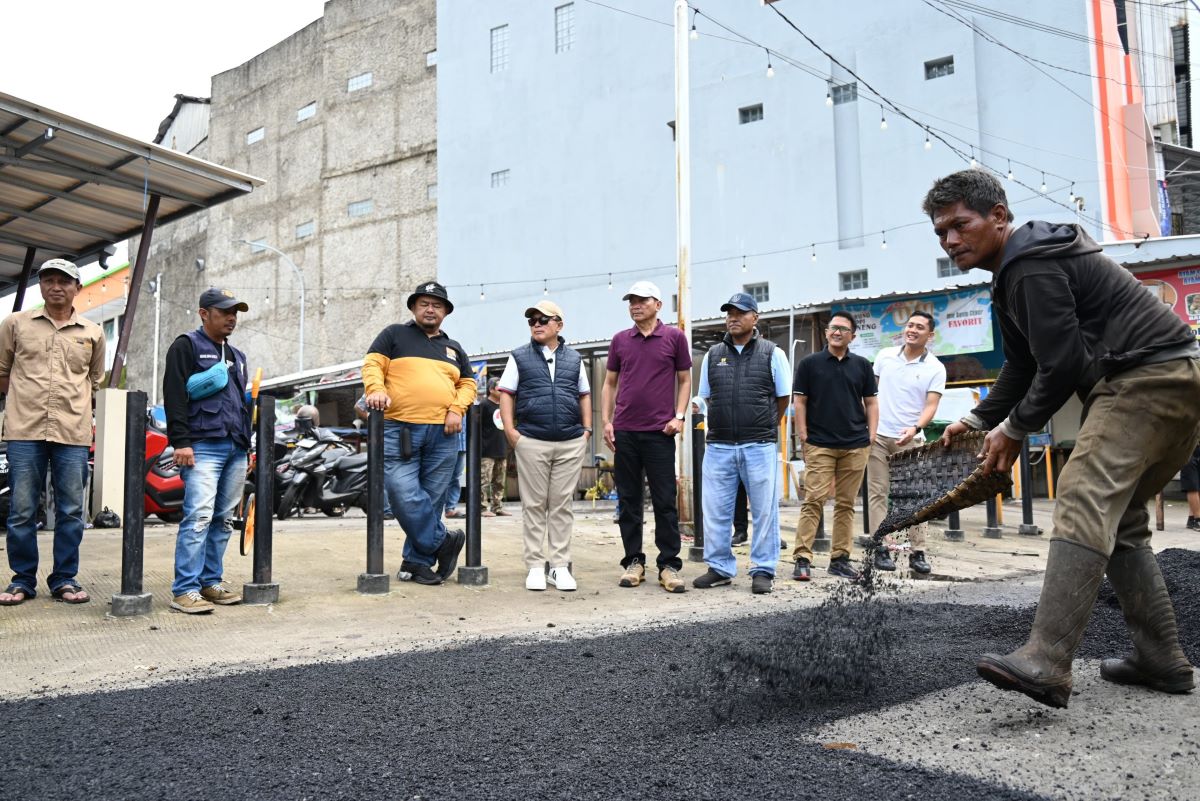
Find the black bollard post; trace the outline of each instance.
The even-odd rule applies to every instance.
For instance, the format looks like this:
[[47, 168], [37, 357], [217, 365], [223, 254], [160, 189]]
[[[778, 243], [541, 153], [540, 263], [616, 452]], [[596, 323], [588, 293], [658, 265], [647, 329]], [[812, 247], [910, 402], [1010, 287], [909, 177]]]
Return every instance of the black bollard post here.
[[488, 584], [488, 569], [481, 564], [481, 524], [482, 504], [481, 481], [482, 417], [481, 407], [477, 403], [468, 409], [467, 426], [466, 480], [467, 484], [466, 564], [458, 568], [458, 582], [463, 585], [476, 586], [483, 586]]
[[812, 548], [814, 553], [825, 553], [831, 551], [831, 536], [825, 531], [824, 516], [824, 507], [819, 511], [819, 515], [817, 529]]
[[961, 528], [959, 510], [954, 510], [949, 513], [947, 527], [943, 535], [947, 541], [960, 542], [965, 540], [965, 533]]
[[998, 524], [998, 520], [996, 503], [997, 503], [995, 496], [988, 498], [985, 504], [987, 515], [987, 524], [982, 533], [985, 538], [1000, 538], [1002, 533]]
[[1042, 533], [1040, 528], [1033, 521], [1033, 489], [1032, 468], [1030, 462], [1028, 439], [1024, 438], [1022, 443], [1019, 463], [1022, 507], [1022, 522], [1017, 530], [1019, 534], [1029, 536], [1036, 536]]
[[147, 614], [151, 608], [151, 594], [143, 591], [145, 464], [147, 397], [146, 392], [133, 391], [126, 393], [126, 423], [124, 459], [125, 475], [122, 522], [123, 530], [121, 577], [121, 592], [111, 597], [111, 615], [120, 617]]
[[367, 520], [367, 540], [366, 571], [358, 576], [357, 591], [364, 594], [387, 594], [390, 589], [390, 577], [384, 567], [384, 508], [386, 504], [384, 474], [384, 411], [372, 409], [368, 415]]
[[274, 444], [275, 411], [274, 398], [264, 393], [257, 398], [258, 414], [256, 434], [256, 460], [255, 487], [257, 511], [254, 524], [253, 581], [243, 585], [243, 602], [250, 605], [269, 605], [279, 600], [279, 585], [272, 581], [273, 538]]
[[692, 431], [692, 458], [693, 478], [692, 485], [693, 527], [693, 543], [688, 552], [688, 559], [692, 562], [704, 562], [703, 495], [702, 484], [703, 466], [706, 444], [706, 429], [694, 427]]

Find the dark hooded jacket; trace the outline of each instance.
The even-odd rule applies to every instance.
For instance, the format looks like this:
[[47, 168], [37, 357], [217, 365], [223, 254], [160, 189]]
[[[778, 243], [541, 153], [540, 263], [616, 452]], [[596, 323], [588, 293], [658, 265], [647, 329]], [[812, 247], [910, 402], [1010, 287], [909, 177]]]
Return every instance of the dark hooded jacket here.
[[1015, 434], [1040, 431], [1074, 391], [1084, 400], [1098, 381], [1137, 366], [1196, 355], [1196, 340], [1190, 328], [1170, 308], [1148, 292], [1132, 274], [1101, 252], [1101, 248], [1079, 226], [1032, 221], [1014, 230], [1007, 241], [1001, 263], [992, 280], [993, 303], [1002, 334], [1005, 362], [993, 387], [974, 412], [990, 429], [1006, 419]]

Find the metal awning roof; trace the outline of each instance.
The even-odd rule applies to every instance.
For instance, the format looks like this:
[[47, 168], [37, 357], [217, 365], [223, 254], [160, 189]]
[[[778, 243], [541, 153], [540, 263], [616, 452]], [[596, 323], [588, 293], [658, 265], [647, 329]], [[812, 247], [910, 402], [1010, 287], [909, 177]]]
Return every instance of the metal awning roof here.
[[17, 282], [25, 264], [61, 256], [84, 265], [101, 257], [114, 244], [141, 233], [151, 196], [161, 198], [153, 224], [161, 225], [250, 192], [263, 180], [149, 143], [133, 139], [0, 92], [0, 288]]

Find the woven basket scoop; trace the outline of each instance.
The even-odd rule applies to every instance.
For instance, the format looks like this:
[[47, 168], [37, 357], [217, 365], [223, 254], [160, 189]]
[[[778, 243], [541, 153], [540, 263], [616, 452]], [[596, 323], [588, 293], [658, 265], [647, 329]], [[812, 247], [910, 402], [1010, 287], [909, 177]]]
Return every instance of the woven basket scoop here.
[[938, 441], [896, 453], [889, 458], [890, 489], [890, 510], [873, 537], [877, 542], [887, 535], [930, 520], [943, 518], [953, 511], [970, 507], [1009, 489], [1013, 485], [1009, 472], [984, 474], [977, 458], [987, 432], [973, 431], [955, 436], [947, 448]]

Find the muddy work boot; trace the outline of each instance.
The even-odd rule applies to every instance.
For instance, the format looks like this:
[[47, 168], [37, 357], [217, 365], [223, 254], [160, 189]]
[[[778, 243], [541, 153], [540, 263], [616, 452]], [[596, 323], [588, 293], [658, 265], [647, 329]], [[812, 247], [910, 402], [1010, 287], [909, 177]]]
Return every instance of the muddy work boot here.
[[1169, 693], [1186, 693], [1194, 688], [1193, 668], [1181, 648], [1173, 606], [1155, 556], [1149, 547], [1115, 552], [1108, 564], [1107, 573], [1121, 606], [1134, 647], [1133, 653], [1121, 659], [1104, 659], [1100, 667], [1100, 676], [1107, 681], [1123, 684], [1144, 686], [1157, 691]]
[[1074, 655], [1090, 617], [1108, 559], [1102, 554], [1088, 547], [1062, 539], [1051, 540], [1043, 586], [1030, 637], [1025, 645], [1008, 655], [984, 654], [977, 664], [977, 673], [983, 678], [1001, 689], [1019, 691], [1048, 706], [1062, 708], [1068, 707], [1072, 683], [1071, 667]]

